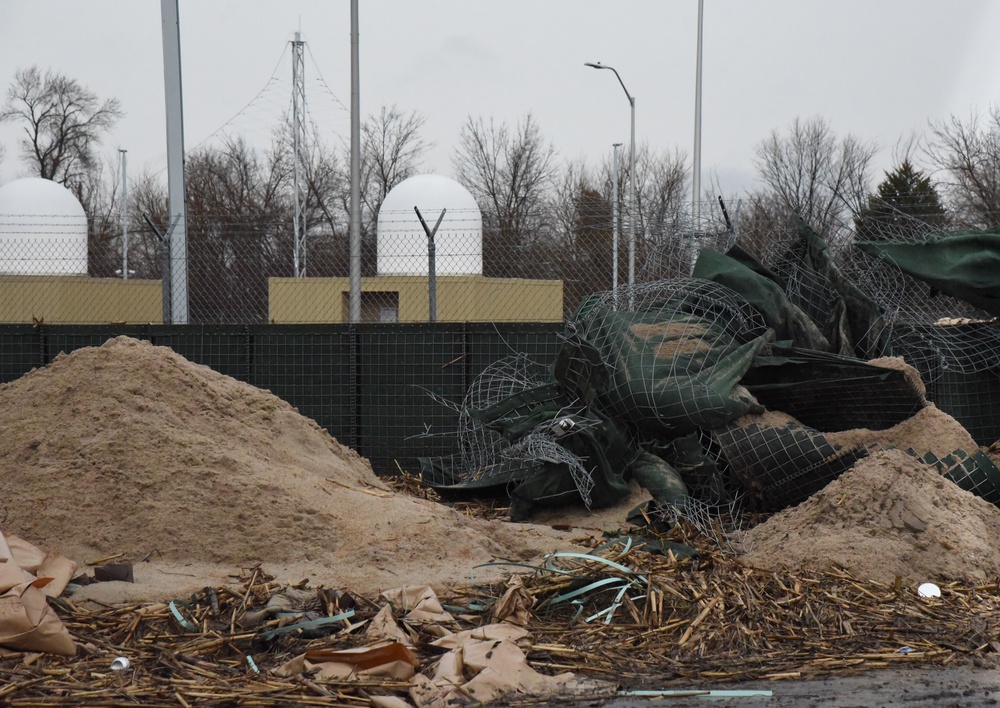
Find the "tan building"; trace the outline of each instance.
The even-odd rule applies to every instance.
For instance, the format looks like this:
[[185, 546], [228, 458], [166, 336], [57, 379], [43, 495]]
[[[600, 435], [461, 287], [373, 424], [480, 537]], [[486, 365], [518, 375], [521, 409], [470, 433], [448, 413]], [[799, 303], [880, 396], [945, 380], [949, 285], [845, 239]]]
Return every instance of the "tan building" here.
[[43, 178], [24, 178], [5, 183], [0, 189], [0, 323], [88, 324], [121, 323], [137, 324], [162, 323], [162, 300], [160, 281], [110, 278], [93, 278], [88, 276], [88, 222], [83, 208], [76, 196], [63, 185]]
[[162, 294], [159, 280], [100, 278], [76, 275], [0, 275], [0, 323], [27, 323], [68, 324], [101, 323], [162, 324]]
[[[503, 321], [526, 322], [561, 322], [563, 318], [563, 283], [558, 280], [546, 280], [487, 278], [476, 275], [439, 275], [436, 279], [436, 309], [438, 322], [476, 322]], [[270, 278], [269, 283], [269, 319], [273, 324], [349, 322], [349, 278]], [[362, 322], [427, 322], [429, 310], [428, 277], [395, 275], [362, 278], [361, 318]]]
[[[413, 175], [393, 187], [380, 206], [377, 222], [377, 275], [361, 280], [361, 322], [428, 323], [430, 310], [429, 273], [435, 273], [435, 321], [440, 322], [561, 322], [563, 318], [563, 281], [514, 278], [489, 278], [483, 276], [483, 230], [481, 213], [472, 194], [458, 182], [438, 174]], [[269, 278], [269, 321], [283, 324], [349, 322], [349, 278]]]

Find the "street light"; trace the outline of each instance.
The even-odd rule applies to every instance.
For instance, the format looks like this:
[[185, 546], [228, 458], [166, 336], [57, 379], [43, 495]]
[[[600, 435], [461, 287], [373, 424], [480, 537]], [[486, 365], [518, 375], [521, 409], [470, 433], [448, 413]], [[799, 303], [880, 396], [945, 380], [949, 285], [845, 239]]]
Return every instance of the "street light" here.
[[599, 62], [595, 63], [588, 62], [584, 65], [596, 69], [607, 69], [613, 72], [621, 85], [629, 101], [631, 113], [630, 171], [630, 187], [631, 191], [630, 204], [630, 214], [628, 234], [629, 258], [628, 281], [630, 288], [629, 305], [630, 309], [634, 303], [634, 296], [633, 292], [635, 264], [635, 227], [637, 199], [636, 194], [635, 147], [635, 97], [629, 93], [619, 74], [613, 67], [604, 65]]

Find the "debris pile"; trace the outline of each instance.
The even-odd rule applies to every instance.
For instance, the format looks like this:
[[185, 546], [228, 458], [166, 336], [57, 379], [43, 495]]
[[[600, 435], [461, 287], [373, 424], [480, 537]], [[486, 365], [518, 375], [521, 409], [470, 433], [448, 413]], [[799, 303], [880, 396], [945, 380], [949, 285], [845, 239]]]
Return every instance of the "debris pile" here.
[[[591, 698], [608, 696], [615, 686], [690, 687], [753, 679], [795, 679], [906, 665], [943, 666], [971, 657], [987, 661], [997, 642], [998, 585], [970, 587], [954, 582], [941, 586], [941, 597], [921, 598], [913, 588], [862, 580], [844, 571], [768, 571], [752, 568], [708, 548], [698, 560], [683, 560], [614, 547], [603, 561], [581, 553], [577, 563], [493, 589], [467, 588], [434, 598], [420, 588], [401, 589], [370, 598], [300, 583], [293, 588], [256, 569], [245, 571], [238, 585], [199, 591], [180, 603], [87, 608], [59, 599], [59, 611], [80, 646], [76, 658], [0, 650], [0, 699], [11, 705], [254, 705], [258, 706], [315, 705], [437, 706], [440, 699], [470, 697], [464, 686], [504, 700], [553, 700], [564, 690], [586, 686]], [[554, 600], [582, 590], [581, 579], [616, 587], [641, 575], [648, 590], [619, 605], [621, 621], [585, 623], [573, 618], [614, 604], [618, 592], [591, 588], [558, 605]], [[240, 620], [281, 603], [288, 594], [307, 599], [324, 620], [308, 622], [301, 611], [248, 627]], [[510, 615], [499, 611], [512, 591], [521, 597]], [[129, 659], [125, 669], [114, 669], [115, 656]]]
[[[897, 449], [967, 491], [1000, 506], [1000, 470], [963, 425], [930, 402], [921, 372], [930, 366], [924, 357], [919, 371], [900, 355], [922, 342], [911, 326], [923, 310], [895, 307], [897, 294], [867, 292], [886, 279], [870, 277], [898, 245], [850, 251], [842, 244], [835, 250], [799, 219], [789, 240], [774, 238], [764, 263], [731, 242], [723, 249], [701, 248], [691, 276], [641, 283], [588, 297], [569, 320], [558, 357], [548, 372], [514, 357], [482, 373], [461, 405], [460, 456], [422, 460], [422, 479], [436, 489], [475, 491], [492, 486], [510, 493], [512, 518], [529, 518], [541, 506], [576, 501], [591, 510], [617, 502], [636, 481], [653, 496], [647, 512], [669, 519], [693, 509], [720, 517], [734, 512], [771, 513], [802, 503], [876, 450]], [[913, 243], [915, 276], [979, 307], [999, 309], [978, 279], [949, 284], [918, 267], [920, 248]], [[941, 258], [968, 261], [970, 244], [1000, 244], [996, 237], [940, 237]], [[853, 281], [840, 266], [852, 265]]]
[[[910, 579], [981, 580], [963, 565], [974, 561], [988, 577], [1000, 575], [994, 566], [977, 560], [999, 541], [975, 527], [998, 528], [999, 509], [958, 488], [937, 470], [898, 450], [868, 455], [811, 501], [776, 515], [755, 530], [751, 554], [739, 559], [703, 543], [679, 523], [656, 544], [623, 536], [590, 553], [573, 552], [579, 535], [529, 525], [480, 520], [437, 503], [400, 494], [373, 474], [365, 461], [272, 395], [192, 364], [167, 349], [121, 337], [99, 348], [83, 349], [0, 389], [0, 404], [8, 434], [0, 442], [0, 472], [6, 528], [79, 559], [124, 557], [135, 562], [137, 584], [171, 602], [87, 603], [101, 585], [122, 589], [128, 583], [97, 583], [52, 601], [80, 650], [75, 659], [0, 648], [0, 700], [63, 706], [101, 700], [156, 704], [357, 704], [436, 706], [452, 699], [508, 700], [580, 691], [609, 696], [615, 685], [657, 673], [663, 686], [769, 677], [798, 677], [898, 663], [949, 663], [962, 651], [979, 656], [997, 643], [998, 587], [942, 582], [942, 598], [921, 599], [908, 584], [878, 583], [882, 569]], [[793, 536], [844, 538], [844, 558], [825, 547], [794, 551]], [[881, 443], [922, 442], [894, 427], [841, 434], [882, 436]], [[739, 417], [786, 426], [797, 419], [768, 411]], [[477, 586], [466, 585], [472, 567], [498, 558], [513, 562], [475, 570]], [[445, 601], [413, 583], [451, 589]], [[529, 575], [499, 586], [512, 565]], [[130, 659], [125, 669], [108, 669], [116, 655]], [[936, 409], [925, 405], [923, 427], [934, 422]], [[860, 532], [870, 545], [861, 548], [847, 530]], [[946, 435], [931, 446], [940, 452], [951, 446]], [[213, 583], [205, 565], [227, 582]]]

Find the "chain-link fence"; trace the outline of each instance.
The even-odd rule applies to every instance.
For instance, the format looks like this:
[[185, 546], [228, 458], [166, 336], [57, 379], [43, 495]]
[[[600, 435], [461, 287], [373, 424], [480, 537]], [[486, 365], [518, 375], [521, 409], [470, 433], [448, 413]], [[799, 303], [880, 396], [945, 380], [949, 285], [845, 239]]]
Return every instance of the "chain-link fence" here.
[[[123, 225], [117, 218], [82, 220], [53, 214], [0, 214], [0, 322], [93, 323], [301, 324], [350, 322], [350, 244], [348, 224], [314, 224], [297, 236], [293, 223], [245, 217], [188, 216], [184, 235], [150, 219]], [[382, 211], [377, 224], [360, 238], [360, 322], [562, 322], [586, 296], [641, 281], [688, 274], [699, 242], [688, 216], [678, 215], [653, 227], [640, 224], [634, 232], [602, 205], [561, 215], [554, 209], [502, 223], [482, 218], [476, 209]], [[186, 238], [186, 259], [171, 258], [170, 239]], [[176, 289], [180, 283], [186, 293], [186, 310], [177, 308]]]
[[[922, 243], [951, 228], [940, 216], [890, 210], [866, 221], [854, 217], [828, 220], [822, 248], [807, 245], [792, 221], [740, 204], [702, 204], [697, 219], [685, 208], [641, 217], [633, 229], [626, 210], [618, 215], [605, 200], [593, 200], [560, 210], [555, 207], [503, 221], [482, 217], [476, 209], [386, 209], [361, 237], [360, 323], [397, 324], [437, 331], [430, 323], [545, 323], [559, 329], [593, 293], [605, 293], [609, 302], [645, 283], [675, 280], [690, 276], [700, 251], [730, 252], [734, 248], [753, 256], [796, 307], [817, 322], [827, 321], [847, 290], [870, 303], [879, 316], [852, 336], [859, 345], [849, 353], [864, 357], [900, 355], [917, 368], [928, 386], [928, 397], [956, 416], [984, 444], [1000, 438], [1000, 416], [992, 403], [1000, 389], [1000, 328], [991, 314], [961, 298], [938, 292], [861, 243]], [[347, 224], [317, 221], [297, 235], [294, 224], [270, 218], [205, 216], [193, 209], [186, 228], [187, 256], [182, 262], [170, 259], [169, 239], [179, 237], [154, 218], [128, 222], [31, 212], [0, 214], [0, 323], [47, 325], [115, 323], [121, 327], [177, 322], [169, 285], [184, 276], [188, 325], [334, 325], [350, 321], [350, 249]], [[518, 350], [490, 351], [480, 368]], [[835, 327], [826, 333], [833, 347], [837, 334]]]

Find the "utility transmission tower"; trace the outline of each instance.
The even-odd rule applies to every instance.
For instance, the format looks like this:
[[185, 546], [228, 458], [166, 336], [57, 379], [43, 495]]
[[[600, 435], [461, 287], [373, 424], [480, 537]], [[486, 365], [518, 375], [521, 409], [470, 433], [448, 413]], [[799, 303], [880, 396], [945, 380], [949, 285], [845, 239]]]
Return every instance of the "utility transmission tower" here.
[[300, 32], [296, 31], [295, 39], [292, 43], [292, 76], [293, 90], [292, 105], [293, 119], [292, 123], [293, 137], [293, 176], [295, 193], [293, 267], [295, 277], [304, 277], [306, 273], [307, 253], [306, 224], [306, 203], [308, 195], [307, 165], [306, 152], [304, 56], [304, 42], [300, 38]]

